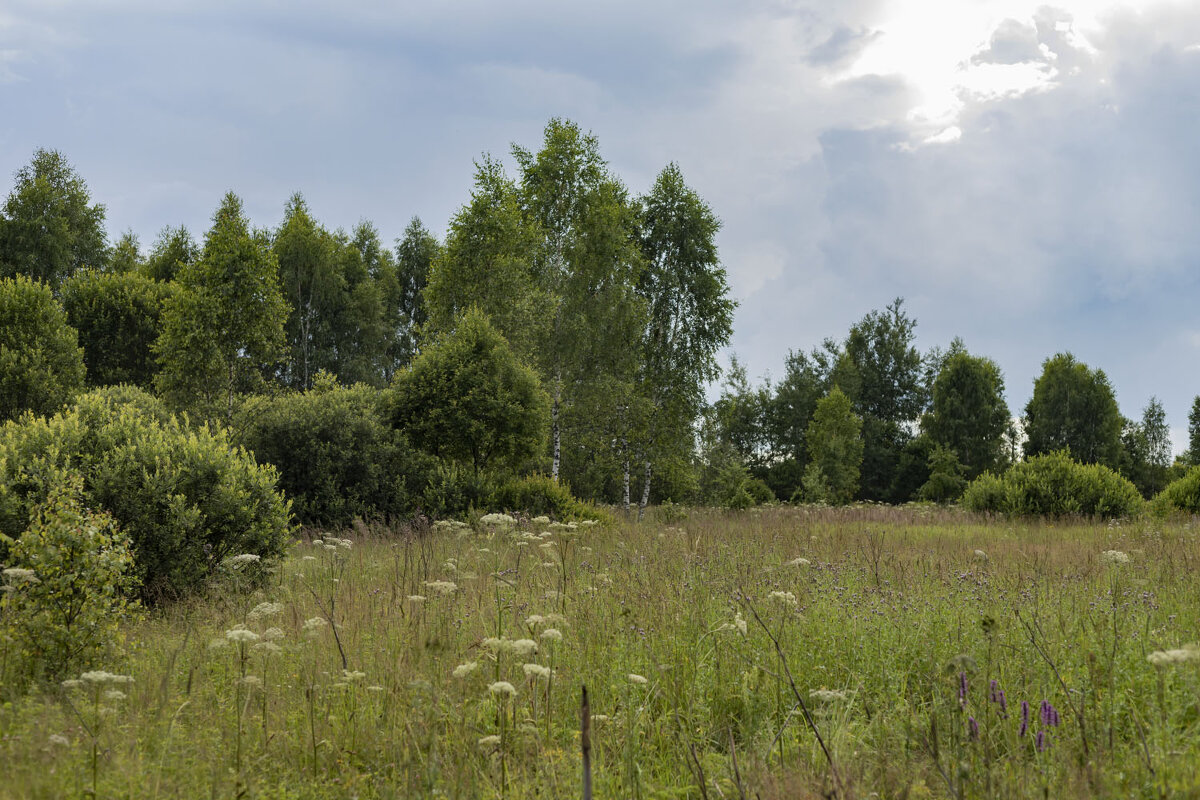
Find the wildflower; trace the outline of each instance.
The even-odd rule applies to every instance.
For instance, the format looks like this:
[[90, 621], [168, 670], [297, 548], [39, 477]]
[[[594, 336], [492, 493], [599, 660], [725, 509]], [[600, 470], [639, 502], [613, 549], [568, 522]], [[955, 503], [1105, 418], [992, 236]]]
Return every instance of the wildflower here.
[[1056, 708], [1047, 700], [1043, 700], [1040, 707], [1040, 717], [1043, 726], [1055, 727], [1059, 725], [1059, 715]]
[[506, 699], [516, 696], [516, 689], [512, 684], [506, 681], [498, 681], [489, 685], [488, 689], [489, 693], [501, 699]]
[[353, 670], [343, 670], [343, 679], [351, 683], [363, 680], [366, 676], [364, 672]]
[[542, 550], [548, 550], [556, 546], [553, 541], [545, 541], [538, 545]]
[[309, 555], [306, 555], [302, 557], [303, 562], [304, 561], [317, 561], [317, 557]]
[[512, 516], [500, 513], [491, 513], [480, 517], [480, 523], [487, 526], [492, 526], [503, 527], [515, 525], [516, 521]]
[[502, 652], [511, 649], [510, 642], [506, 637], [487, 637], [480, 642], [484, 648], [489, 650], [494, 653]]
[[238, 569], [252, 563], [258, 563], [262, 560], [260, 555], [249, 553], [243, 553], [226, 559], [225, 564], [234, 569]]
[[786, 563], [790, 566], [808, 566], [812, 563], [809, 559], [801, 557], [797, 557]]
[[134, 682], [132, 677], [128, 676], [113, 674], [106, 671], [90, 671], [82, 674], [81, 678], [83, 682], [94, 684], [107, 684], [111, 683], [117, 685], [130, 684]]
[[385, 691], [384, 687], [379, 685], [371, 685], [366, 687], [367, 691], [374, 693], [381, 693]]
[[253, 643], [260, 639], [259, 634], [240, 626], [226, 631], [225, 635], [228, 640], [241, 644], [246, 643]]
[[208, 650], [219, 650], [228, 646], [228, 640], [222, 637], [218, 637], [210, 640], [208, 644]]
[[639, 674], [630, 673], [626, 676], [630, 682], [637, 685], [645, 685], [649, 682], [647, 678]]
[[34, 570], [14, 567], [4, 569], [1, 573], [4, 577], [11, 585], [16, 585], [27, 582], [32, 583], [38, 582]]
[[984, 561], [989, 561], [989, 557], [987, 553], [979, 548], [974, 551], [974, 556], [977, 560]]
[[548, 516], [540, 515], [535, 517], [531, 521], [531, 523], [537, 525], [546, 525], [550, 524], [550, 520]]
[[735, 612], [734, 627], [745, 637], [747, 634], [747, 625], [746, 621], [740, 612]]
[[265, 630], [262, 635], [262, 638], [268, 642], [276, 641], [282, 638], [286, 635], [284, 631], [277, 627], [270, 627]]
[[1147, 661], [1157, 667], [1200, 659], [1200, 648], [1193, 644], [1183, 648], [1152, 652], [1147, 657]]
[[453, 671], [452, 675], [457, 678], [464, 678], [468, 676], [477, 669], [479, 663], [472, 661], [458, 665]]
[[112, 702], [118, 702], [126, 699], [126, 694], [118, 689], [111, 689], [105, 692], [104, 698]]
[[426, 581], [425, 586], [442, 595], [447, 595], [452, 594], [458, 589], [457, 584], [450, 581], [436, 580], [434, 581]]
[[1021, 706], [1021, 721], [1018, 735], [1022, 737], [1027, 734], [1030, 713], [1030, 709], [1028, 701], [1022, 699]]
[[550, 561], [544, 561], [540, 563], [543, 568], [552, 569], [556, 568], [559, 566], [556, 562]]
[[1044, 729], [1040, 729], [1037, 733], [1035, 739], [1036, 748], [1038, 752], [1044, 752], [1048, 746]]
[[419, 604], [425, 602], [427, 599], [426, 595], [415, 594], [411, 595], [408, 595], [406, 599], [411, 602]]
[[562, 641], [563, 637], [562, 633], [557, 628], [548, 628], [542, 632], [540, 638], [546, 641], [553, 642], [558, 642]]
[[284, 607], [282, 603], [263, 602], [259, 604], [247, 614], [249, 620], [254, 621], [262, 618], [274, 616], [282, 612]]
[[819, 702], [826, 703], [840, 701], [846, 699], [848, 695], [844, 691], [822, 688], [809, 691], [809, 697]]
[[261, 641], [254, 645], [252, 649], [263, 652], [269, 655], [273, 655], [281, 653], [284, 649], [273, 641], [267, 641]]
[[478, 746], [486, 748], [498, 747], [501, 743], [501, 737], [497, 735], [488, 735], [480, 738], [478, 741]]
[[523, 667], [524, 674], [528, 677], [536, 677], [546, 679], [550, 677], [551, 671], [548, 667], [534, 663], [525, 663]]
[[519, 639], [511, 642], [511, 648], [514, 653], [521, 657], [526, 657], [537, 652], [538, 646], [535, 640], [529, 639]]
[[70, 745], [70, 741], [66, 737], [59, 734], [51, 734], [48, 738], [49, 742], [52, 744], [66, 747]]
[[80, 688], [83, 684], [82, 680], [74, 679], [70, 679], [62, 681], [61, 686], [65, 689], [71, 689]]
[[324, 541], [319, 538], [314, 538], [311, 543], [314, 546], [324, 546]]
[[969, 738], [976, 741], [979, 737], [979, 724], [973, 716], [968, 716], [968, 728]]
[[305, 621], [302, 626], [302, 630], [305, 635], [311, 638], [319, 635], [320, 630], [327, 626], [328, 622], [322, 617], [313, 617]]
[[533, 628], [543, 625], [546, 621], [545, 616], [534, 614], [526, 618], [525, 621], [526, 626]]
[[255, 675], [247, 675], [242, 679], [242, 683], [249, 686], [261, 686], [262, 682], [261, 678]]
[[1100, 554], [1100, 559], [1102, 563], [1112, 564], [1117, 565], [1129, 563], [1130, 557], [1127, 553], [1117, 550], [1106, 550]]
[[593, 723], [603, 723], [609, 721], [610, 718], [609, 715], [601, 714], [594, 714], [590, 716]]
[[794, 593], [783, 591], [771, 591], [768, 596], [771, 600], [779, 603], [784, 606], [797, 607], [798, 603]]

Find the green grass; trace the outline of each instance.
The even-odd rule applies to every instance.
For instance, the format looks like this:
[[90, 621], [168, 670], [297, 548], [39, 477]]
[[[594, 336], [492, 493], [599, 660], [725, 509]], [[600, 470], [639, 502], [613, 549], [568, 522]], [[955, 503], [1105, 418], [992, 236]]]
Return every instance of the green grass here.
[[[125, 700], [91, 702], [82, 690], [54, 687], [7, 699], [0, 709], [0, 797], [85, 796], [95, 775], [98, 797], [175, 798], [576, 797], [580, 795], [580, 689], [589, 687], [595, 797], [866, 797], [1166, 797], [1200, 793], [1200, 660], [1155, 667], [1146, 656], [1200, 640], [1197, 529], [1190, 523], [997, 522], [937, 510], [860, 508], [845, 510], [768, 509], [739, 515], [697, 511], [672, 526], [650, 524], [519, 533], [348, 531], [353, 548], [300, 543], [266, 589], [250, 597], [218, 586], [207, 601], [174, 606], [126, 629], [107, 671], [134, 676]], [[226, 633], [240, 623], [257, 633], [279, 627], [278, 654], [228, 640]], [[540, 651], [527, 657], [488, 649], [488, 637], [537, 639]], [[1042, 726], [1038, 711], [1043, 699], [1057, 707], [1059, 725]], [[502, 701], [487, 690], [497, 680], [513, 684], [516, 698]], [[251, 609], [268, 600], [282, 606], [274, 615], [251, 620]], [[524, 673], [525, 662], [553, 668], [553, 682]], [[1006, 695], [1007, 715], [990, 699], [992, 679]], [[1031, 704], [1029, 731], [1019, 736], [1021, 700]], [[1105, 564], [1106, 549], [1127, 552], [1128, 564]], [[546, 626], [562, 631], [561, 643], [540, 638]], [[468, 661], [479, 666], [463, 678], [452, 673]], [[456, 584], [442, 595], [434, 581]]]

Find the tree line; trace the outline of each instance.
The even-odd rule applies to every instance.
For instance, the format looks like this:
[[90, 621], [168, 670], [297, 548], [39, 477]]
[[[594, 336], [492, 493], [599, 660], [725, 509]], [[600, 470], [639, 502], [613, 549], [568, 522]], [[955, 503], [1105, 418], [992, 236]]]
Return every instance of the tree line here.
[[[729, 341], [734, 307], [714, 240], [721, 223], [672, 163], [643, 195], [632, 194], [600, 155], [597, 139], [568, 120], [552, 119], [538, 148], [512, 147], [515, 175], [489, 155], [479, 159], [470, 195], [439, 240], [415, 216], [394, 246], [387, 246], [375, 225], [363, 221], [350, 232], [329, 229], [315, 219], [301, 193], [290, 197], [275, 228], [252, 227], [238, 195], [227, 193], [199, 242], [185, 227], [165, 227], [148, 249], [130, 232], [108, 242], [104, 208], [61, 153], [41, 149], [18, 173], [0, 214], [0, 420], [54, 413], [85, 389], [126, 383], [156, 395], [172, 412], [233, 431], [235, 441], [265, 418], [279, 421], [282, 398], [356, 387], [350, 407], [367, 407], [433, 463], [425, 471], [455, 474], [455, 480], [542, 473], [589, 499], [644, 506], [654, 497], [683, 497], [694, 483], [695, 424], [704, 409], [704, 387], [719, 374], [715, 355]], [[304, 460], [306, 453], [275, 450], [276, 460]]]

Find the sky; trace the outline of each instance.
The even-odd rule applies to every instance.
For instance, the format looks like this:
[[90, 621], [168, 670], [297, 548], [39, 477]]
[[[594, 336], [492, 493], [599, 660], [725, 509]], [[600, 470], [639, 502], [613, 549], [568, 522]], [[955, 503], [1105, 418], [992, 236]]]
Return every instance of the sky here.
[[0, 193], [39, 146], [63, 151], [106, 209], [109, 236], [132, 230], [148, 246], [163, 226], [183, 224], [200, 236], [226, 190], [238, 192], [256, 226], [278, 225], [288, 196], [301, 190], [322, 223], [348, 228], [367, 218], [391, 241], [415, 215], [439, 235], [470, 193], [474, 160], [487, 153], [507, 158], [512, 143], [536, 149], [548, 119], [563, 116], [595, 134], [614, 173], [637, 195], [672, 160], [724, 223], [718, 242], [738, 308], [731, 348], [753, 378], [780, 377], [789, 350], [809, 350], [899, 296], [917, 323], [917, 347], [945, 346], [958, 335], [971, 352], [995, 359], [1004, 372], [1010, 409], [1019, 414], [1045, 359], [1062, 350], [1107, 373], [1124, 415], [1138, 419], [1152, 395], [1164, 403], [1177, 451], [1185, 445], [1188, 408], [1200, 388], [1200, 14], [1200, 4], [1163, 0], [1027, 2], [1023, 0], [641, 0], [580, 4], [538, 0], [426, 2], [279, 0], [6, 0], [0, 7]]

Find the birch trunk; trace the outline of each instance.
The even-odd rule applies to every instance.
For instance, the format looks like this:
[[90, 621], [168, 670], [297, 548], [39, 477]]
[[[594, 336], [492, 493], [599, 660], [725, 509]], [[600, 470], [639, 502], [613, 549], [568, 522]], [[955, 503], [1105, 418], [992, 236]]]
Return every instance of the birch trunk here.
[[552, 458], [552, 478], [555, 483], [559, 481], [561, 446], [560, 438], [559, 415], [559, 392], [556, 390], [552, 406], [551, 421], [552, 419], [552, 428], [551, 432], [553, 453]]
[[639, 504], [637, 520], [642, 521], [646, 509], [650, 498], [650, 491], [652, 471], [651, 467], [651, 463], [648, 458], [645, 463], [644, 480], [641, 499]]
[[630, 459], [626, 453], [623, 463], [623, 507], [625, 515], [628, 518], [631, 506], [631, 476]]

